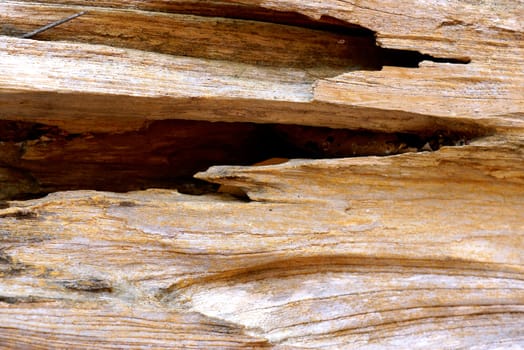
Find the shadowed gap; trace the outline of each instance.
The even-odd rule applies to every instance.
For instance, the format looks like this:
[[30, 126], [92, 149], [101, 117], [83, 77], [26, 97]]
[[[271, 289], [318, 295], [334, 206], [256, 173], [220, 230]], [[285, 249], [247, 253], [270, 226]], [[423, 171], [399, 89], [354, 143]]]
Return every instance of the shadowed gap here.
[[442, 130], [427, 130], [417, 134], [401, 133], [387, 133], [295, 125], [215, 122], [179, 120], [166, 120], [150, 122], [140, 130], [116, 134], [100, 133], [70, 134], [56, 127], [35, 123], [0, 120], [0, 176], [1, 189], [0, 199], [38, 197], [54, 191], [89, 189], [121, 192], [151, 188], [175, 188], [184, 193], [198, 194], [216, 191], [217, 186], [192, 179], [193, 175], [214, 165], [251, 165], [270, 159], [308, 158], [313, 159], [367, 156], [387, 156], [409, 152], [434, 151], [443, 146], [459, 146], [468, 143], [471, 138], [479, 136], [471, 131], [461, 133]]
[[[377, 45], [374, 32], [367, 28], [327, 16], [314, 20], [298, 13], [274, 11], [251, 6], [218, 4], [209, 8], [187, 4], [170, 6], [166, 4], [164, 10], [174, 16], [158, 16], [156, 25], [151, 25], [153, 11], [131, 11], [109, 14], [94, 6], [83, 15], [69, 22], [36, 35], [33, 40], [63, 40], [130, 48], [173, 55], [236, 62], [261, 66], [320, 70], [314, 75], [320, 78], [333, 76], [346, 72], [358, 70], [379, 70], [386, 66], [408, 67], [415, 68], [424, 60], [443, 63], [469, 63], [469, 58], [457, 58], [435, 57], [415, 51], [382, 48]], [[14, 18], [3, 18], [0, 34], [20, 36], [27, 33], [26, 17]], [[37, 13], [21, 6], [20, 11], [28, 11], [27, 16], [36, 17]], [[103, 27], [112, 22], [110, 31], [101, 31], [96, 28]], [[52, 21], [62, 19], [58, 13]], [[49, 23], [41, 19], [42, 26]]]

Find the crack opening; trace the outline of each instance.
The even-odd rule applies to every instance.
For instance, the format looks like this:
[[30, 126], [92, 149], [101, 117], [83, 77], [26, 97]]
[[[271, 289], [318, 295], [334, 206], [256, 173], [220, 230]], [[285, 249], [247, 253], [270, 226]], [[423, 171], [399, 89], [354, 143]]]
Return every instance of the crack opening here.
[[[194, 179], [193, 175], [214, 165], [254, 165], [264, 161], [275, 164], [294, 158], [318, 159], [367, 156], [386, 156], [410, 152], [434, 151], [443, 146], [460, 146], [466, 144], [472, 139], [483, 135], [483, 131], [472, 128], [455, 131], [438, 128], [412, 133], [391, 133], [282, 124], [235, 123], [181, 120], [165, 120], [149, 122], [141, 130], [116, 134], [104, 133], [92, 133], [70, 134], [58, 128], [36, 123], [24, 123], [1, 120], [0, 128], [0, 200], [43, 196], [54, 191], [88, 189], [121, 192], [151, 188], [177, 188], [181, 193], [200, 194], [215, 192], [219, 189], [218, 185]], [[19, 175], [1, 178], [3, 174], [15, 173]]]
[[[373, 31], [365, 27], [350, 23], [328, 16], [322, 16], [318, 21], [297, 13], [275, 11], [252, 6], [241, 6], [237, 4], [229, 6], [221, 5], [205, 9], [201, 7], [181, 6], [166, 7], [164, 13], [147, 11], [147, 6], [141, 10], [110, 12], [101, 7], [91, 6], [83, 8], [88, 13], [65, 24], [36, 35], [34, 39], [50, 41], [68, 41], [107, 45], [202, 59], [219, 60], [262, 66], [320, 70], [316, 77], [329, 77], [354, 70], [379, 70], [385, 66], [408, 67], [416, 68], [424, 60], [442, 63], [465, 64], [471, 61], [466, 57], [436, 57], [415, 51], [383, 48], [378, 45]], [[27, 17], [21, 16], [4, 18], [0, 34], [18, 36], [27, 29]], [[58, 19], [59, 14], [52, 17], [38, 16], [25, 6], [17, 5], [20, 11], [29, 11], [32, 18], [36, 18], [29, 28], [42, 26]], [[156, 13], [155, 21], [151, 20], [151, 13]], [[215, 17], [219, 12], [222, 17]], [[128, 24], [135, 23], [135, 27]]]
[[435, 57], [427, 54], [423, 54], [418, 51], [400, 50], [393, 49], [381, 48], [381, 62], [382, 66], [392, 66], [410, 68], [418, 68], [422, 61], [430, 61], [438, 63], [463, 64], [467, 64], [471, 61], [468, 57], [460, 58], [449, 58]]

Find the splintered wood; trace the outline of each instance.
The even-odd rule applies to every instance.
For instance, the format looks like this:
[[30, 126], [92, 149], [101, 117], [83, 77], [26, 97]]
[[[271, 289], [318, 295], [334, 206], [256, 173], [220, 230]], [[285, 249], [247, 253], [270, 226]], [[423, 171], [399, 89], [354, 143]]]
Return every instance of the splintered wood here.
[[[0, 3], [0, 170], [0, 257], [0, 349], [176, 349], [265, 349], [524, 349], [524, 24], [523, 1], [306, 1], [302, 0], [186, 1], [7, 1]], [[149, 186], [170, 183], [166, 175], [192, 175], [215, 189], [199, 196]], [[258, 140], [279, 134], [296, 148], [321, 153], [266, 153], [266, 147], [281, 148]], [[335, 152], [356, 143], [355, 157], [331, 159], [289, 159], [295, 154], [312, 154], [321, 157], [348, 155]], [[20, 36], [83, 10], [84, 15], [27, 39]], [[144, 190], [122, 193], [132, 178]], [[76, 188], [30, 199], [23, 196]], [[409, 150], [392, 156], [385, 146]], [[249, 166], [264, 157], [284, 157]], [[334, 133], [324, 127], [344, 129]]]

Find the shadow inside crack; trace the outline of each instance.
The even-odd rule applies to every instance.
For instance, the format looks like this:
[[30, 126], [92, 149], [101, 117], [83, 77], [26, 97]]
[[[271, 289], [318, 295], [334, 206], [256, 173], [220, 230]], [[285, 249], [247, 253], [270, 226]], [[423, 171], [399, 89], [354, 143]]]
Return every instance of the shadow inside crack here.
[[387, 156], [409, 152], [434, 151], [443, 146], [460, 146], [468, 143], [471, 139], [482, 135], [479, 130], [453, 131], [443, 129], [422, 131], [418, 133], [391, 133], [279, 124], [234, 123], [180, 120], [166, 120], [150, 122], [140, 130], [116, 134], [108, 133], [92, 133], [70, 134], [56, 127], [35, 123], [2, 120], [0, 124], [0, 175], [4, 174], [0, 195], [0, 199], [22, 199], [41, 196], [54, 191], [89, 189], [122, 192], [152, 188], [176, 188], [181, 192], [195, 194], [213, 192], [217, 189], [216, 185], [193, 179], [193, 175], [214, 165], [250, 165], [269, 160], [274, 163], [293, 158], [317, 159], [368, 156]]
[[[199, 5], [166, 5], [164, 9], [160, 4], [150, 8], [141, 4], [142, 11], [132, 8], [116, 11], [109, 11], [95, 5], [83, 8], [87, 13], [68, 22], [35, 35], [34, 40], [59, 41], [69, 41], [93, 44], [100, 44], [172, 55], [214, 60], [221, 60], [259, 66], [267, 66], [308, 70], [318, 78], [329, 77], [356, 70], [380, 70], [383, 66], [416, 67], [424, 60], [452, 63], [469, 63], [469, 58], [435, 57], [414, 51], [383, 48], [377, 45], [375, 32], [367, 28], [328, 16], [315, 20], [298, 13], [269, 10], [261, 7], [236, 4], [211, 4], [205, 8]], [[67, 16], [79, 9], [64, 7], [49, 13], [41, 13], [38, 7], [13, 2], [4, 16], [0, 15], [3, 24], [0, 28], [0, 35], [20, 36]]]

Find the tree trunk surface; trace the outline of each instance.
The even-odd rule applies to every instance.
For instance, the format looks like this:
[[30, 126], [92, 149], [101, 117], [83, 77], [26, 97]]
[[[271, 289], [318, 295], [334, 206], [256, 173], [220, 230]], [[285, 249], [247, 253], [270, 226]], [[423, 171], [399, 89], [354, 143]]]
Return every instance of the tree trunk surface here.
[[[0, 5], [0, 349], [173, 349], [177, 348], [274, 349], [524, 349], [524, 1], [434, 1], [249, 0], [97, 1], [84, 0], [4, 1]], [[74, 14], [80, 16], [26, 39], [22, 35]]]

